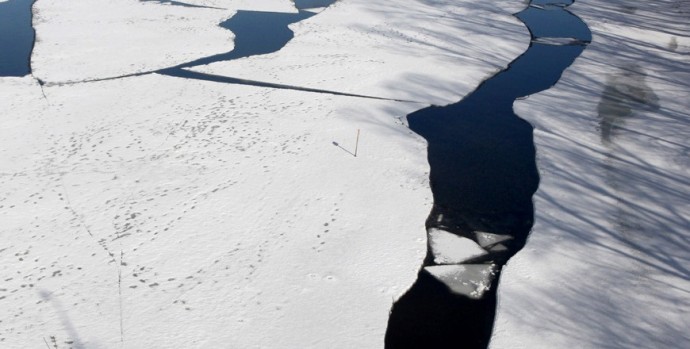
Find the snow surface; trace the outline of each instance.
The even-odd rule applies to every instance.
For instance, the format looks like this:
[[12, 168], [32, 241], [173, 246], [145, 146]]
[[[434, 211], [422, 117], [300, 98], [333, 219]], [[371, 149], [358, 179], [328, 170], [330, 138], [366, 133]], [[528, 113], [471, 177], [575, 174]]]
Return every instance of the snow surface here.
[[588, 23], [595, 39], [554, 88], [515, 104], [516, 113], [535, 125], [535, 138], [541, 182], [535, 198], [536, 222], [526, 247], [511, 260], [503, 271], [498, 292], [499, 303], [491, 348], [685, 348], [690, 347], [690, 220], [690, 149], [687, 142], [690, 129], [688, 118], [690, 83], [690, 3], [681, 1], [618, 1], [578, 0], [570, 9]]
[[[38, 42], [32, 59], [34, 75], [47, 83], [42, 87], [32, 78], [0, 78], [0, 240], [0, 348], [40, 348], [46, 346], [88, 348], [381, 348], [391, 305], [413, 283], [426, 252], [425, 221], [432, 204], [425, 142], [405, 126], [404, 116], [433, 102], [456, 101], [526, 48], [529, 40], [525, 27], [509, 14], [524, 5], [518, 0], [487, 4], [470, 1], [341, 1], [295, 27], [295, 38], [285, 49], [275, 54], [205, 68], [218, 73], [288, 84], [410, 99], [424, 103], [404, 103], [188, 80], [154, 74], [99, 82], [66, 85], [60, 82], [105, 78], [157, 69], [229, 50], [234, 35], [216, 25], [239, 10], [295, 11], [289, 1], [186, 1], [194, 4], [228, 9], [192, 8], [126, 0], [57, 1], [39, 0], [35, 5]], [[358, 157], [352, 156], [357, 129], [361, 130]], [[415, 31], [430, 26], [434, 31]]]

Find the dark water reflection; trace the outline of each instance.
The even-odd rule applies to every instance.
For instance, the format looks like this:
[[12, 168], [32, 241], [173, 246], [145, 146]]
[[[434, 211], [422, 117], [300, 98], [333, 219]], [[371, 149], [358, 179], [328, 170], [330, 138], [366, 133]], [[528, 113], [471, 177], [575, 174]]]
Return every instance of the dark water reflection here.
[[[427, 229], [438, 228], [459, 236], [477, 241], [477, 231], [512, 236], [500, 252], [489, 251], [488, 256], [470, 263], [502, 265], [513, 255], [523, 247], [533, 223], [532, 196], [537, 189], [539, 180], [535, 160], [532, 126], [514, 113], [512, 107], [515, 100], [547, 89], [555, 84], [563, 72], [585, 49], [584, 45], [551, 45], [533, 42], [525, 53], [458, 103], [442, 107], [429, 107], [408, 115], [409, 127], [427, 140], [431, 187], [434, 198], [434, 206], [427, 221]], [[415, 284], [393, 307], [386, 336], [386, 348], [484, 348], [488, 345], [495, 313], [496, 291], [494, 286], [481, 299], [475, 300], [453, 292], [422, 268]], [[569, 19], [559, 23], [566, 29], [543, 31], [548, 35], [580, 38], [584, 41], [591, 36], [586, 25], [562, 7], [555, 7], [548, 10], [529, 8], [516, 15], [528, 25], [536, 39], [533, 21], [536, 29], [552, 21], [541, 16], [552, 15], [558, 19]], [[434, 258], [429, 250], [424, 266], [434, 266]]]
[[0, 2], [0, 76], [15, 76], [19, 77], [31, 74], [30, 59], [33, 47], [35, 34], [32, 25], [32, 5], [35, 0], [12, 0], [5, 2]]

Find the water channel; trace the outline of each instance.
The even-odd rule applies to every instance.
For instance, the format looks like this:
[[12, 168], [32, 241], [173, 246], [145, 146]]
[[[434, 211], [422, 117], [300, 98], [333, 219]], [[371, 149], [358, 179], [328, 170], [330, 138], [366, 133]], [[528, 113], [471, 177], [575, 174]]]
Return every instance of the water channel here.
[[[527, 51], [511, 63], [508, 68], [491, 77], [460, 102], [442, 107], [431, 106], [408, 115], [409, 127], [427, 140], [431, 187], [434, 198], [434, 205], [426, 223], [430, 239], [427, 255], [416, 282], [393, 307], [386, 336], [386, 348], [486, 348], [490, 339], [496, 307], [496, 286], [501, 267], [524, 246], [533, 222], [534, 213], [532, 196], [537, 189], [539, 180], [535, 159], [532, 126], [513, 112], [513, 104], [515, 100], [550, 88], [558, 81], [563, 71], [574, 62], [591, 40], [591, 33], [584, 22], [567, 10], [572, 1], [533, 1], [530, 6], [516, 15], [530, 30], [532, 41]], [[442, 263], [447, 257], [438, 254], [442, 247], [433, 245], [433, 235], [439, 233], [471, 243], [485, 251], [453, 263]]]
[[5, 76], [19, 77], [29, 75], [31, 72], [30, 61], [33, 48], [35, 35], [32, 23], [32, 6], [35, 0], [10, 0], [5, 2], [0, 2], [0, 77]]
[[177, 66], [176, 68], [185, 68], [204, 65], [224, 61], [229, 61], [252, 56], [273, 53], [280, 50], [293, 39], [294, 34], [288, 25], [313, 17], [316, 13], [301, 10], [297, 13], [287, 13], [252, 11], [239, 11], [229, 19], [219, 24], [222, 28], [232, 31], [235, 36], [233, 49], [226, 53], [203, 58]]

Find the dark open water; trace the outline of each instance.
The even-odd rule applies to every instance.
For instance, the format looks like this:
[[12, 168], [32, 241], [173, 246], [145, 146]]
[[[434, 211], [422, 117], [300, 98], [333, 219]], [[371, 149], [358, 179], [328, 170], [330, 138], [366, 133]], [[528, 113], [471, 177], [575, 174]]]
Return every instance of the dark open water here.
[[32, 15], [31, 8], [34, 0], [12, 0], [5, 2], [0, 2], [0, 76], [15, 76], [19, 77], [31, 74], [30, 60], [34, 42], [35, 35], [32, 23]]
[[[481, 84], [478, 89], [457, 103], [442, 107], [429, 107], [408, 115], [409, 127], [428, 141], [428, 159], [431, 168], [430, 181], [434, 199], [434, 205], [426, 224], [428, 228], [437, 228], [477, 241], [476, 231], [512, 236], [512, 240], [502, 243], [507, 248], [468, 263], [495, 265], [498, 269], [523, 247], [533, 223], [534, 210], [531, 198], [538, 186], [539, 179], [535, 161], [532, 126], [513, 112], [513, 104], [516, 99], [548, 89], [558, 81], [563, 71], [572, 64], [591, 40], [591, 35], [585, 23], [564, 8], [573, 1], [533, 1], [539, 5], [548, 4], [543, 8], [530, 7], [515, 15], [528, 26], [534, 40], [547, 37], [576, 39], [567, 45], [552, 45], [533, 42], [528, 49], [505, 69]], [[450, 291], [447, 285], [422, 268], [415, 284], [394, 306], [390, 317], [386, 339], [386, 348], [486, 348], [490, 338], [495, 314], [497, 274], [490, 289], [481, 299], [474, 299]], [[433, 256], [429, 250], [424, 266], [435, 266]]]

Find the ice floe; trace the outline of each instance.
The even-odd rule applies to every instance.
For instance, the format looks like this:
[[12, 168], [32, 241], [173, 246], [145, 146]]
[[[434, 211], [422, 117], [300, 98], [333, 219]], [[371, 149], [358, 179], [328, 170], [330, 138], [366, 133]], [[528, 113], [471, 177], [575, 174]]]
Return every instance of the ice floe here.
[[447, 285], [452, 292], [461, 295], [467, 296], [471, 298], [478, 299], [482, 298], [485, 292], [489, 290], [492, 281], [496, 274], [495, 266], [491, 264], [466, 264], [462, 265], [452, 265], [430, 266], [423, 268], [440, 281]]
[[429, 237], [429, 244], [434, 257], [435, 264], [459, 264], [487, 254], [488, 253], [475, 242], [468, 238], [459, 236], [440, 229], [433, 228], [428, 231]]

